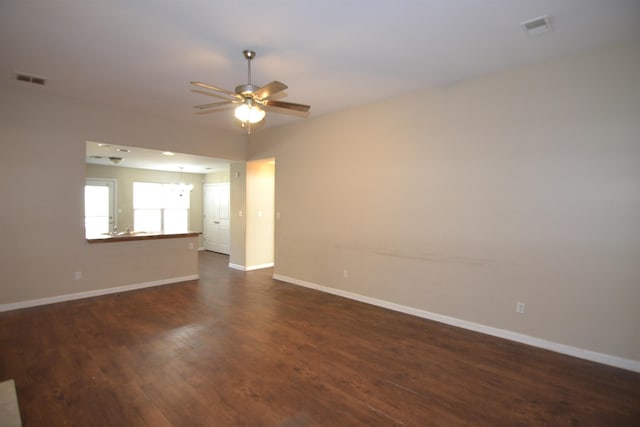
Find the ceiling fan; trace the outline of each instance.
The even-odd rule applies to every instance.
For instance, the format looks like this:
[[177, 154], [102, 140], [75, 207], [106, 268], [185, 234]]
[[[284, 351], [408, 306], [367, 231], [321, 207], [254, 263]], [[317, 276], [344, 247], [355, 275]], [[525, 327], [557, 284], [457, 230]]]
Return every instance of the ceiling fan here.
[[251, 62], [256, 56], [255, 51], [249, 50], [244, 50], [243, 54], [247, 61], [248, 67], [248, 84], [237, 85], [234, 92], [205, 83], [192, 81], [191, 84], [198, 87], [214, 91], [230, 97], [228, 100], [206, 104], [194, 106], [194, 108], [201, 110], [220, 107], [230, 104], [240, 104], [235, 110], [234, 116], [243, 123], [241, 125], [258, 123], [264, 119], [266, 112], [262, 107], [273, 107], [303, 112], [308, 112], [311, 106], [307, 105], [270, 99], [271, 96], [288, 88], [286, 85], [278, 81], [273, 81], [261, 87], [256, 86], [251, 83]]

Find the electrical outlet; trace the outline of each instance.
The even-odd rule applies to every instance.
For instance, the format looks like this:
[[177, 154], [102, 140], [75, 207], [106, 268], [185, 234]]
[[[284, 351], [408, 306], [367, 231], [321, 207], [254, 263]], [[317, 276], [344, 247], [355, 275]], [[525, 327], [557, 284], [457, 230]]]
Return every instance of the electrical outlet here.
[[516, 305], [516, 312], [520, 314], [524, 314], [525, 312], [525, 303], [521, 302], [517, 302]]
[[194, 244], [195, 243], [191, 242], [189, 244], [189, 249], [192, 250], [194, 249]]
[[75, 273], [75, 280], [81, 280], [82, 278], [82, 272], [78, 271], [76, 272]]
[[343, 278], [347, 279], [349, 277], [349, 273], [348, 270], [344, 269], [346, 270], [343, 270]]

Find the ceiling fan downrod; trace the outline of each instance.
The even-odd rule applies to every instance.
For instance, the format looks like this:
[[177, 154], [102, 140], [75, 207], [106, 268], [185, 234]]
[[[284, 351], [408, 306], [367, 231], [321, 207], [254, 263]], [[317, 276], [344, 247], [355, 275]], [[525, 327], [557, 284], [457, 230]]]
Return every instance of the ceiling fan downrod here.
[[248, 75], [248, 83], [245, 85], [238, 85], [235, 90], [236, 94], [240, 94], [246, 98], [248, 96], [260, 88], [251, 84], [251, 63], [252, 59], [256, 57], [256, 52], [251, 50], [243, 50], [243, 56], [247, 59]]
[[248, 85], [251, 86], [251, 63], [252, 59], [256, 56], [256, 52], [251, 50], [243, 50], [243, 54], [246, 59], [247, 59], [248, 65]]

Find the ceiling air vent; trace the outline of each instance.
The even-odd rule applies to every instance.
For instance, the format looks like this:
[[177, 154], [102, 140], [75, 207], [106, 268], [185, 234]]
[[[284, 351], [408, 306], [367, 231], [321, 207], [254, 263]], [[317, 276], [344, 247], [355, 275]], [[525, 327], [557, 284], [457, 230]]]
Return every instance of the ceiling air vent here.
[[540, 35], [550, 31], [551, 30], [550, 19], [549, 15], [545, 15], [543, 16], [526, 21], [520, 24], [524, 31], [528, 34], [532, 36]]
[[18, 81], [44, 86], [46, 82], [46, 79], [42, 77], [26, 74], [27, 73], [16, 72], [15, 75], [15, 79]]

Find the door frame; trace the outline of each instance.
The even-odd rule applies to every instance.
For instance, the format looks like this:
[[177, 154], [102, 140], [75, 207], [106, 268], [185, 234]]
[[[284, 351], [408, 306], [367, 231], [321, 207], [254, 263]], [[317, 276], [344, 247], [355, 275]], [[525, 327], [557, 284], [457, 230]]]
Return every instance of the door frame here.
[[207, 248], [208, 235], [206, 234], [207, 228], [207, 189], [215, 186], [219, 187], [226, 186], [228, 196], [227, 205], [229, 210], [227, 219], [228, 223], [228, 237], [227, 242], [228, 248], [226, 254], [225, 252], [213, 251], [229, 255], [230, 255], [231, 249], [231, 204], [231, 182], [218, 182], [216, 183], [207, 183], [203, 184], [203, 193], [202, 191], [203, 201], [202, 205], [203, 207], [203, 246], [205, 250], [212, 250]]
[[85, 186], [107, 186], [109, 189], [109, 228], [108, 233], [112, 230], [114, 225], [117, 225], [117, 180], [110, 178], [96, 178], [87, 177], [85, 180]]

